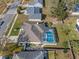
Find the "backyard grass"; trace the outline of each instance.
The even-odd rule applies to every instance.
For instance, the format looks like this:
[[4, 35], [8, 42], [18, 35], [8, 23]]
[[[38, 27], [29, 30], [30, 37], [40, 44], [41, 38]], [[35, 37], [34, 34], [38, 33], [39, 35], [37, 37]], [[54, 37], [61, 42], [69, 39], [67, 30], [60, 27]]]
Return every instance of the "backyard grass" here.
[[[75, 17], [71, 17], [67, 19], [66, 19], [64, 24], [59, 23], [54, 25], [56, 27], [59, 39], [59, 41], [58, 45], [63, 45], [63, 42], [69, 40], [77, 40], [79, 38], [78, 35], [79, 35], [77, 31], [76, 30], [76, 18]], [[65, 29], [69, 28], [70, 30], [70, 32], [67, 32], [70, 34], [66, 35], [64, 31], [63, 33], [63, 26]], [[65, 26], [66, 24], [67, 28]]]
[[64, 53], [64, 52], [60, 50], [61, 51], [56, 51], [56, 56], [55, 54], [56, 58], [57, 59], [70, 59], [71, 57], [70, 52], [66, 53]]
[[74, 40], [76, 41], [71, 41], [73, 48], [74, 54], [77, 54], [79, 57], [79, 40]]
[[13, 36], [15, 36], [19, 34], [19, 31], [21, 27], [26, 20], [27, 19], [26, 15], [20, 14], [19, 14], [15, 23], [10, 35]]
[[55, 56], [54, 51], [48, 51], [48, 59], [55, 59]]
[[53, 51], [48, 51], [48, 59], [71, 59], [72, 57], [71, 52], [69, 51], [66, 53], [63, 52], [63, 50], [57, 50]]

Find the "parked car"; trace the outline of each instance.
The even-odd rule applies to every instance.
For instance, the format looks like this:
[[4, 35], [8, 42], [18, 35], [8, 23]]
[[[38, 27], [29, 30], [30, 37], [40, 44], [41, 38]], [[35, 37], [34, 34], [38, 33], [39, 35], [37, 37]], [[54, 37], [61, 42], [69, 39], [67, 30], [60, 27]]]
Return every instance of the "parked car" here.
[[2, 26], [4, 22], [3, 20], [0, 24], [0, 26]]

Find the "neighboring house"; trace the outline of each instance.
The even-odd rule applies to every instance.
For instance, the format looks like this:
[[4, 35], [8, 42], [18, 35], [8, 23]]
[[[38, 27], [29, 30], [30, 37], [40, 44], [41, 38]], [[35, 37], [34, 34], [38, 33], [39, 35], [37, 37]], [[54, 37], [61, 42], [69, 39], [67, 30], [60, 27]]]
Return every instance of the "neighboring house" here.
[[[26, 41], [32, 44], [37, 44], [40, 45], [38, 44], [47, 45], [56, 45], [57, 44], [56, 39], [57, 41], [55, 32], [54, 28], [49, 28], [44, 25], [46, 24], [33, 24], [25, 23], [23, 27], [21, 28], [25, 29], [23, 31], [27, 34], [28, 38], [28, 41], [26, 38]], [[23, 40], [22, 38], [21, 40]]]
[[0, 56], [0, 59], [7, 59], [3, 56]]
[[37, 3], [41, 3], [39, 4], [43, 5], [43, 0], [33, 0]]
[[41, 21], [42, 19], [42, 10], [43, 4], [43, 0], [33, 0], [35, 1], [24, 6], [26, 6], [27, 7], [24, 13], [26, 15], [28, 15], [28, 20], [31, 21]]
[[44, 59], [44, 53], [41, 51], [25, 51], [23, 52], [22, 52], [14, 54], [12, 59]]
[[77, 19], [76, 27], [79, 32], [79, 19]]
[[43, 0], [33, 0], [35, 1], [35, 5], [34, 6], [43, 8]]
[[28, 3], [22, 6], [29, 7], [36, 7], [43, 8], [43, 0], [34, 0], [33, 2], [29, 3]]
[[74, 7], [74, 8], [71, 14], [73, 16], [79, 16], [79, 4], [76, 4]]
[[38, 7], [28, 7], [25, 12], [24, 14], [28, 15], [29, 22], [30, 21], [41, 21], [42, 19], [42, 9]]

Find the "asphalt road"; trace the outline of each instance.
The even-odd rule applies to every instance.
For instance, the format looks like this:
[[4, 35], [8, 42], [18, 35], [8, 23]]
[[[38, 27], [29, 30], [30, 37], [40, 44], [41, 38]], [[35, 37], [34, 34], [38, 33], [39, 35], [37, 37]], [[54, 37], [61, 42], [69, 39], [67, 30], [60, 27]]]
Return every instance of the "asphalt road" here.
[[[21, 3], [19, 2], [16, 4], [16, 1], [13, 3], [10, 6], [7, 12], [4, 14], [4, 16], [0, 22], [1, 23], [3, 21], [5, 22], [0, 26], [0, 38], [2, 38], [9, 26], [12, 23], [12, 21], [17, 12], [17, 11], [16, 9], [18, 5]], [[15, 4], [16, 4], [16, 5]]]

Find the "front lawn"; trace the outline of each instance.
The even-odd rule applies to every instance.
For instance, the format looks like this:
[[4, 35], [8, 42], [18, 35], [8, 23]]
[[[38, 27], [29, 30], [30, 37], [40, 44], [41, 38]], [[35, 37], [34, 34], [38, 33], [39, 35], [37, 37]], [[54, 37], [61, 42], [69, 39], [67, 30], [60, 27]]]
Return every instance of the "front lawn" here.
[[11, 36], [15, 36], [19, 34], [19, 31], [22, 25], [27, 19], [26, 15], [20, 14], [19, 14], [15, 23], [13, 28], [11, 32]]
[[67, 53], [62, 52], [64, 51], [62, 50], [58, 51], [57, 50], [55, 54], [56, 58], [57, 59], [69, 59], [73, 57], [69, 54], [71, 54], [69, 50]]

